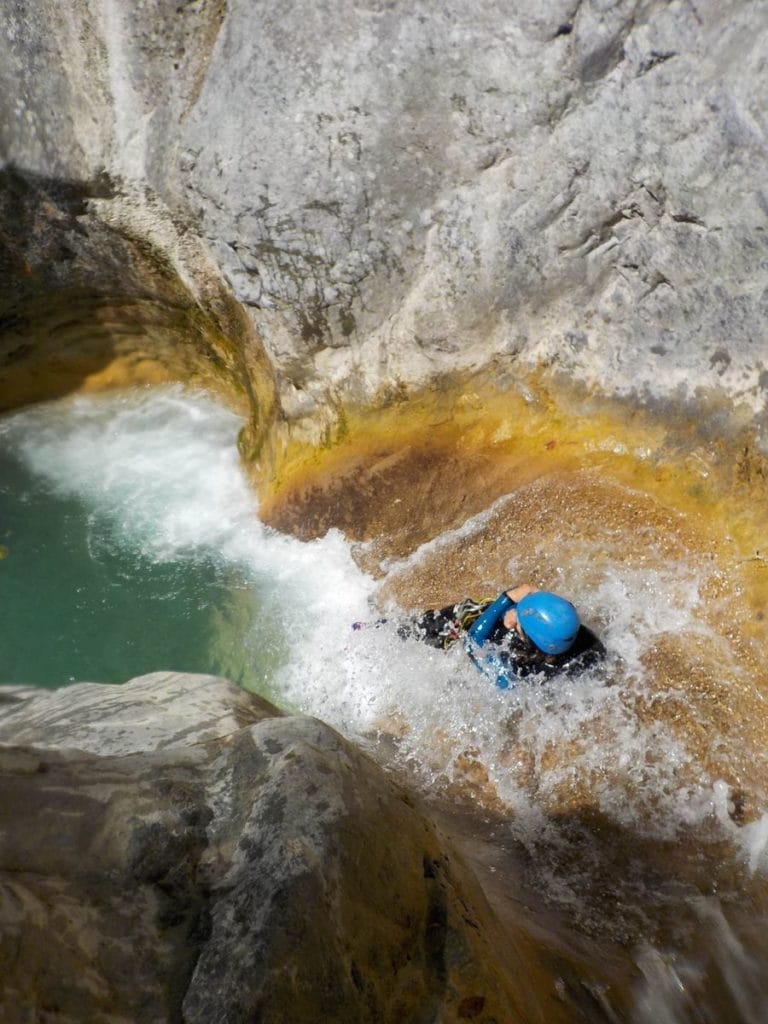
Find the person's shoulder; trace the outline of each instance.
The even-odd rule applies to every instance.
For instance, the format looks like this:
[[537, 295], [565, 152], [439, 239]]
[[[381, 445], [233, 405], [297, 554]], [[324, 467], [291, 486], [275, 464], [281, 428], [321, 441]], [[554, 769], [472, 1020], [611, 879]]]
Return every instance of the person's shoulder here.
[[580, 671], [592, 666], [604, 658], [607, 652], [602, 642], [592, 630], [582, 624], [579, 629], [574, 643], [565, 654], [561, 656], [560, 670], [565, 670], [569, 672]]
[[594, 632], [588, 627], [581, 623], [574, 643], [567, 653], [579, 653], [583, 651], [594, 649], [604, 649], [602, 642]]

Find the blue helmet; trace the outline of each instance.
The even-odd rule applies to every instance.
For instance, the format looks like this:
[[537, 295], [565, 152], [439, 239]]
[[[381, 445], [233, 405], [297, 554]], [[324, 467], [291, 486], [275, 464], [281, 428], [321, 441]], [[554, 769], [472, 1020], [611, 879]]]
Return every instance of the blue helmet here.
[[563, 654], [573, 645], [580, 627], [580, 619], [575, 607], [562, 597], [546, 591], [539, 591], [528, 595], [519, 602], [516, 609], [519, 623], [526, 636], [542, 651], [547, 654]]

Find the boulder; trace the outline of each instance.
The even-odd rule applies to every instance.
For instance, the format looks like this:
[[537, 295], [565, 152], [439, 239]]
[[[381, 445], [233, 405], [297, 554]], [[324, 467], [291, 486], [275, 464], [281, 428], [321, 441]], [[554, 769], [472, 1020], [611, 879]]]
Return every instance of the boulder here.
[[83, 683], [53, 692], [11, 687], [0, 694], [0, 1016], [6, 1024], [114, 1022], [295, 1022], [507, 1021], [540, 1019], [541, 1004], [553, 1003], [554, 1020], [561, 1013], [550, 978], [534, 961], [519, 973], [515, 948], [499, 943], [492, 916], [467, 870], [413, 800], [366, 756], [318, 720], [283, 715], [265, 701], [214, 677], [156, 673], [116, 687]]

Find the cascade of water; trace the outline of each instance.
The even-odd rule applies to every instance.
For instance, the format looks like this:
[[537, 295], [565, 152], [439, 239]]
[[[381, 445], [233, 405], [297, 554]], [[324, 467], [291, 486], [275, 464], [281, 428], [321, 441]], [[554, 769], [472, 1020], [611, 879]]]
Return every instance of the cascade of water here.
[[[146, 573], [165, 567], [213, 565], [215, 570], [253, 591], [249, 621], [239, 623], [239, 641], [256, 661], [271, 666], [285, 649], [285, 641], [306, 632], [314, 620], [336, 617], [346, 623], [359, 614], [372, 585], [356, 568], [340, 534], [308, 546], [264, 527], [258, 521], [255, 501], [239, 465], [235, 442], [240, 419], [208, 398], [171, 389], [77, 399], [32, 407], [0, 421], [0, 442], [6, 455], [18, 461], [52, 500], [75, 503], [67, 513], [74, 522], [77, 507], [82, 508], [84, 540], [93, 562], [121, 561], [105, 599], [114, 603], [115, 612], [108, 626], [117, 644], [129, 624], [121, 613], [120, 591], [126, 575], [140, 565]], [[9, 571], [24, 555], [10, 541]], [[208, 593], [202, 600], [223, 600], [220, 593]], [[41, 572], [31, 563], [20, 572]], [[169, 583], [166, 597], [177, 597]]]
[[[725, 846], [740, 853], [746, 873], [763, 870], [768, 816], [738, 824], [738, 793], [713, 770], [713, 749], [727, 766], [734, 737], [707, 735], [705, 758], [680, 724], [688, 709], [684, 678], [649, 673], [648, 658], [672, 638], [718, 651], [721, 666], [743, 685], [743, 668], [731, 660], [726, 643], [701, 610], [702, 596], [717, 571], [707, 559], [654, 557], [651, 544], [642, 559], [621, 561], [603, 536], [600, 549], [574, 531], [558, 556], [558, 571], [590, 621], [597, 624], [613, 654], [606, 665], [576, 680], [521, 685], [513, 692], [497, 691], [477, 674], [459, 647], [445, 654], [398, 637], [395, 621], [354, 633], [351, 622], [376, 617], [374, 581], [359, 569], [344, 538], [334, 530], [320, 540], [305, 544], [260, 525], [254, 499], [238, 463], [235, 442], [239, 419], [207, 398], [176, 388], [70, 400], [29, 409], [0, 420], [0, 445], [61, 500], [76, 500], [87, 508], [91, 558], [116, 545], [147, 565], [214, 562], [219, 571], [232, 572], [258, 597], [241, 620], [239, 641], [249, 658], [262, 661], [263, 690], [286, 705], [318, 716], [355, 738], [386, 738], [388, 752], [430, 791], [462, 790], [498, 816], [508, 838], [529, 851], [533, 883], [596, 935], [609, 928], [618, 939], [646, 931], [649, 901], [666, 920], [679, 900], [701, 917], [700, 884], [684, 864], [666, 875], [659, 862], [683, 836], [705, 836], [720, 857]], [[689, 1020], [690, 967], [676, 967], [650, 942], [639, 961], [644, 983], [638, 990], [636, 1022], [658, 1019], [661, 1005], [672, 1022]], [[494, 508], [388, 569], [400, 575], [429, 558], [446, 557], [504, 511], [504, 499]], [[722, 983], [739, 985], [749, 1003], [743, 1019], [752, 1021], [755, 996], [741, 977], [751, 962], [740, 937], [720, 917]], [[753, 787], [758, 807], [767, 806], [759, 779]], [[514, 558], [507, 565], [513, 583], [521, 563]]]

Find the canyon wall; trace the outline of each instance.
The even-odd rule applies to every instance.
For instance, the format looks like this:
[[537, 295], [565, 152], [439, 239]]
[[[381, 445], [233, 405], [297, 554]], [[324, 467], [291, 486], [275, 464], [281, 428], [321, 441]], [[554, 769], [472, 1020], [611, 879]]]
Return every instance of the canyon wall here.
[[[1, 314], [7, 331], [62, 287], [115, 296], [106, 251], [137, 272], [123, 287], [130, 298], [150, 290], [159, 265], [179, 279], [170, 303], [210, 311], [210, 294], [230, 293], [248, 317], [236, 325], [220, 315], [198, 332], [205, 358], [216, 348], [209, 336], [223, 329], [249, 356], [230, 371], [257, 384], [252, 416], [292, 423], [295, 435], [318, 441], [331, 411], [497, 360], [519, 380], [535, 366], [614, 394], [665, 404], [720, 393], [741, 409], [740, 424], [762, 414], [768, 378], [764, 325], [768, 308], [767, 173], [768, 10], [757, 0], [550, 0], [542, 5], [379, 1], [281, 5], [197, 0], [174, 5], [96, 0], [23, 6], [4, 0], [0, 55], [0, 145], [6, 196], [12, 181], [33, 192], [21, 239], [17, 199], [5, 205]], [[56, 200], [65, 185], [78, 201], [63, 218]], [[3, 345], [4, 358], [24, 362], [17, 336]], [[102, 323], [101, 337], [123, 337], [117, 316]], [[86, 233], [110, 236], [82, 256]], [[160, 323], [156, 348], [169, 333]]]

